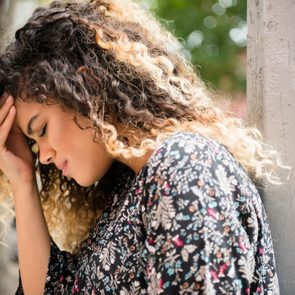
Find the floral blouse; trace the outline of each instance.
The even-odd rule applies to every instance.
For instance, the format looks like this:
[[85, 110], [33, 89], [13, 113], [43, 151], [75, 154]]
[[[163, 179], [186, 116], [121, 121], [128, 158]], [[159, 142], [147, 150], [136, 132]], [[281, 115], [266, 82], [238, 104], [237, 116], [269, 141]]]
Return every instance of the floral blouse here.
[[[44, 294], [64, 295], [71, 294], [116, 294], [120, 295], [155, 294], [171, 295], [176, 294], [279, 294], [279, 290], [271, 235], [264, 207], [256, 188], [240, 165], [232, 156], [225, 147], [210, 139], [188, 132], [176, 132], [163, 142], [153, 153], [149, 160], [136, 177], [120, 180], [112, 195], [112, 204], [108, 206], [83, 244], [80, 252], [75, 255], [59, 250], [55, 243], [51, 242], [51, 250]], [[21, 283], [16, 294], [23, 294]]]

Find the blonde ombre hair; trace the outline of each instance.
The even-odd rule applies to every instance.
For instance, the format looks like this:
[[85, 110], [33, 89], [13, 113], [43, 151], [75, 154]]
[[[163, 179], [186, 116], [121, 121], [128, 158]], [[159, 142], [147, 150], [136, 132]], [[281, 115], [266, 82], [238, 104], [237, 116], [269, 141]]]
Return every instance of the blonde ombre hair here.
[[[262, 137], [258, 129], [246, 127], [243, 121], [220, 109], [215, 102], [216, 93], [208, 89], [195, 72], [192, 66], [183, 56], [182, 46], [172, 34], [163, 28], [150, 12], [145, 10], [138, 4], [130, 0], [98, 0], [89, 2], [83, 1], [55, 1], [45, 8], [38, 8], [24, 26], [16, 32], [16, 38], [0, 57], [0, 84], [4, 85], [6, 91], [19, 100], [59, 104], [67, 111], [71, 111], [88, 119], [90, 128], [94, 129], [106, 145], [108, 151], [114, 158], [123, 157], [127, 158], [144, 156], [148, 151], [154, 149], [173, 132], [183, 130], [195, 132], [211, 138], [224, 145], [241, 164], [256, 183], [279, 182], [274, 173], [277, 166], [281, 166], [277, 152], [262, 142]], [[132, 176], [132, 172], [121, 164], [116, 162], [104, 178], [93, 186], [86, 188], [81, 187], [73, 180], [62, 177], [54, 165], [40, 165], [37, 153], [35, 157], [37, 173], [40, 181], [40, 195], [47, 222], [52, 236], [62, 248], [74, 252], [78, 251], [81, 242], [87, 235], [106, 203], [110, 192], [110, 180], [123, 173]], [[2, 174], [0, 204], [6, 204], [6, 214], [11, 214], [12, 203], [9, 197], [9, 185]]]

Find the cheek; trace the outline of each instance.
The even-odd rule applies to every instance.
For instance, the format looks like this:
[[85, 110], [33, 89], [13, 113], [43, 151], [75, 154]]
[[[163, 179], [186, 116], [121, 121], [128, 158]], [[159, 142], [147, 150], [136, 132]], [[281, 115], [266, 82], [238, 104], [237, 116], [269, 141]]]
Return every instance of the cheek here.
[[67, 147], [71, 145], [71, 131], [63, 128], [55, 128], [53, 133], [52, 131], [48, 139], [51, 145], [56, 151], [57, 152], [63, 152], [69, 148]]
[[99, 151], [98, 150], [98, 144], [93, 141], [93, 134], [90, 129], [84, 130], [81, 129], [77, 126], [70, 126], [73, 127], [65, 131], [65, 135], [61, 135], [62, 139], [59, 145], [60, 152], [75, 166], [75, 170], [83, 169], [83, 167], [88, 167], [92, 170], [91, 166], [93, 165], [94, 158], [98, 156]]
[[83, 130], [77, 126], [75, 122], [70, 118], [64, 119], [64, 117], [60, 117], [50, 127], [51, 128], [50, 133], [50, 141], [54, 149], [58, 152], [63, 153], [67, 153], [62, 156], [69, 156], [74, 153], [80, 152], [83, 150], [83, 146], [87, 140], [87, 134], [86, 134], [88, 130]]
[[87, 176], [94, 177], [98, 178], [96, 180], [102, 177], [107, 171], [110, 167], [113, 161], [111, 157], [109, 156], [103, 143], [93, 142], [93, 133], [85, 130], [85, 133], [83, 139], [77, 141], [76, 150], [77, 151], [76, 156], [75, 163], [81, 167], [82, 169], [80, 174], [86, 172]]
[[73, 154], [70, 161], [73, 164], [69, 166], [72, 173], [72, 177], [82, 186], [89, 186], [101, 179], [105, 175], [112, 165], [113, 161], [107, 154], [105, 150], [102, 146], [98, 144], [94, 144], [94, 145], [86, 147], [84, 145], [84, 150], [79, 153]]

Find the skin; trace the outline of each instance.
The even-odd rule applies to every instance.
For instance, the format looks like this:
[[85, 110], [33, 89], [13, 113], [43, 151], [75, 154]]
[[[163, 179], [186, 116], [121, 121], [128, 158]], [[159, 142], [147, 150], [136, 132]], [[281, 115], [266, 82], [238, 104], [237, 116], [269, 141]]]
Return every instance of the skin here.
[[[39, 159], [42, 164], [54, 163], [58, 169], [62, 170], [65, 175], [73, 178], [82, 186], [89, 186], [103, 177], [110, 167], [114, 160], [109, 156], [103, 143], [101, 142], [98, 143], [93, 141], [94, 133], [92, 129], [81, 129], [74, 121], [74, 113], [64, 112], [58, 104], [49, 105], [45, 105], [33, 102], [24, 102], [16, 101], [15, 105], [16, 109], [16, 122], [24, 134], [37, 142], [39, 149]], [[32, 117], [37, 118], [32, 121], [32, 133], [28, 135], [28, 124]], [[79, 124], [85, 127], [83, 119], [79, 118]]]
[[[75, 114], [62, 111], [59, 105], [44, 105], [32, 102], [15, 102], [14, 98], [5, 94], [0, 99], [0, 169], [7, 177], [11, 186], [15, 206], [19, 261], [20, 271], [25, 294], [38, 295], [43, 294], [50, 250], [50, 237], [40, 200], [33, 164], [32, 153], [27, 143], [25, 134], [35, 140], [39, 146], [40, 160], [43, 164], [53, 163], [60, 167], [66, 161], [67, 165], [63, 172], [72, 177], [82, 186], [89, 186], [104, 176], [114, 160], [109, 156], [103, 143], [93, 142], [93, 131], [89, 129], [81, 129], [73, 120]], [[145, 157], [133, 159], [117, 159], [130, 167], [137, 175], [153, 151], [149, 151]], [[32, 132], [28, 132], [27, 127], [31, 120]], [[79, 125], [83, 125], [83, 120], [78, 118]], [[129, 128], [125, 128], [127, 134]]]
[[[45, 105], [34, 102], [27, 102], [15, 101], [16, 115], [15, 121], [21, 130], [23, 134], [35, 140], [39, 148], [39, 159], [42, 164], [54, 163], [65, 175], [75, 179], [77, 183], [83, 186], [89, 186], [102, 178], [106, 173], [112, 164], [114, 160], [108, 153], [104, 144], [101, 140], [93, 142], [94, 132], [91, 128], [81, 129], [74, 120], [75, 115], [69, 112], [65, 112], [58, 104]], [[143, 158], [127, 159], [120, 157], [116, 159], [129, 166], [137, 175], [145, 164], [152, 153], [152, 149]], [[76, 113], [76, 117], [80, 126], [89, 126], [88, 122]], [[28, 126], [30, 121], [33, 117], [36, 118], [31, 121], [31, 133], [28, 132]]]
[[11, 96], [7, 98], [7, 93], [1, 97], [0, 102], [0, 169], [6, 176], [10, 182], [15, 206], [18, 243], [19, 265], [25, 294], [36, 295], [43, 294], [50, 250], [50, 237], [41, 205], [33, 167], [32, 153], [30, 150], [22, 131], [16, 123], [15, 125], [16, 109], [14, 105], [14, 100]]

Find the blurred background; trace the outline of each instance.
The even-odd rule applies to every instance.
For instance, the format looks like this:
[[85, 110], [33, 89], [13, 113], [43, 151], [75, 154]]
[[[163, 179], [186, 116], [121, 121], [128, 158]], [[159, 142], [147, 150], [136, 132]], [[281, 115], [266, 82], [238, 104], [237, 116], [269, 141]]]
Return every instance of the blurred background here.
[[[228, 108], [238, 116], [243, 118], [246, 113], [246, 62], [247, 28], [246, 18], [247, 12], [247, 0], [138, 0], [143, 6], [153, 11], [164, 25], [177, 36], [184, 46], [184, 54], [194, 65], [195, 69], [210, 88], [218, 89], [222, 95], [227, 98], [226, 103]], [[40, 0], [0, 0], [0, 50], [2, 50], [9, 41], [13, 39], [13, 34], [17, 28], [23, 25], [34, 9], [38, 6], [47, 4], [52, 1]], [[18, 273], [15, 231], [12, 223], [11, 230], [7, 238], [8, 247], [0, 245], [0, 295], [6, 295], [14, 294], [17, 284]]]

